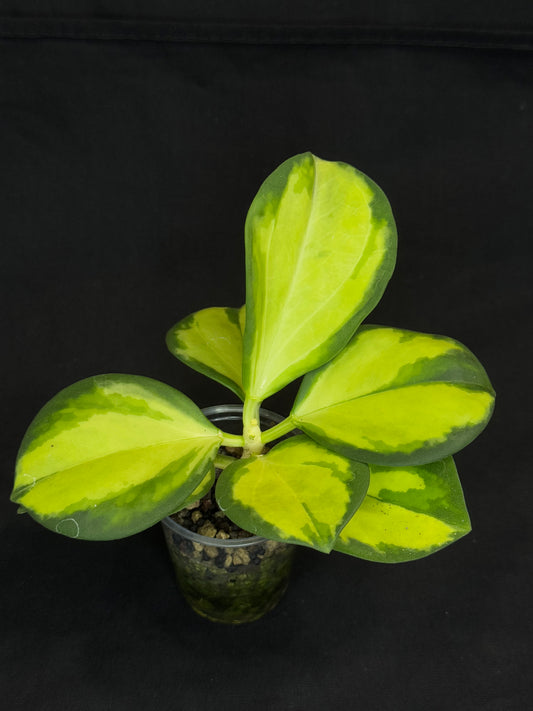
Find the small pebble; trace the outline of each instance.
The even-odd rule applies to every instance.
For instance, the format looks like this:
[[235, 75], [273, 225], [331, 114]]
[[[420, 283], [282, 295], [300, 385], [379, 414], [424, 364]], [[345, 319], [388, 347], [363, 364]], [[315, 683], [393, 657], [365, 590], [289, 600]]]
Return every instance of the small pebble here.
[[270, 556], [274, 552], [278, 545], [278, 543], [274, 541], [268, 540], [267, 539], [265, 546], [265, 554], [266, 556]]
[[198, 528], [198, 534], [209, 537], [213, 538], [216, 536], [217, 530], [212, 523], [208, 522]]
[[250, 563], [250, 556], [244, 549], [240, 548], [233, 553], [233, 563], [236, 565], [246, 565]]

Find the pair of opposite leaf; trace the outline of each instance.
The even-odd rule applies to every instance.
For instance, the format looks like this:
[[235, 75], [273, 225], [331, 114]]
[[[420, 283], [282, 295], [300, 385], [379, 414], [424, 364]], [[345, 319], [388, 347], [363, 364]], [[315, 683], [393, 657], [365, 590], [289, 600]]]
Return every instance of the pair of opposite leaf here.
[[[420, 557], [445, 546], [471, 529], [452, 455], [472, 440], [489, 421], [494, 395], [483, 367], [463, 345], [447, 338], [382, 327], [358, 327], [379, 300], [395, 266], [396, 233], [389, 205], [379, 187], [352, 167], [303, 154], [286, 161], [264, 182], [251, 206], [246, 223], [246, 309], [209, 308], [190, 315], [168, 332], [167, 345], [180, 360], [229, 387], [243, 400], [257, 404], [297, 377], [306, 375], [283, 431], [297, 428], [304, 433], [277, 444], [268, 454], [234, 462], [219, 477], [216, 493], [221, 508], [240, 526], [259, 534], [328, 551], [333, 548], [365, 558], [393, 562]], [[170, 387], [139, 376], [110, 375], [87, 379], [66, 389], [43, 408], [28, 430], [19, 454], [13, 499], [43, 524], [68, 535], [90, 538], [116, 538], [144, 529], [210, 489], [214, 479], [214, 458], [226, 435], [211, 425], [191, 401]]]

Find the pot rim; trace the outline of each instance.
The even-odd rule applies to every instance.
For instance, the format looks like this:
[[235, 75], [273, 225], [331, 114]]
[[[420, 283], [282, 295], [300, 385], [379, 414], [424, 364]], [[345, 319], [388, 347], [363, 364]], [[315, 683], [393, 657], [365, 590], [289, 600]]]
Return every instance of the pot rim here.
[[244, 538], [222, 539], [205, 536], [194, 532], [180, 525], [169, 516], [162, 519], [162, 524], [166, 526], [183, 537], [200, 544], [225, 548], [238, 548], [265, 543], [271, 539], [255, 535]]
[[[229, 416], [242, 415], [243, 408], [243, 404], [223, 404], [219, 405], [209, 406], [201, 409], [201, 412], [208, 418], [211, 416], [222, 416], [225, 414]], [[278, 424], [286, 418], [278, 413], [269, 409], [261, 407], [259, 411], [260, 415], [270, 419]]]

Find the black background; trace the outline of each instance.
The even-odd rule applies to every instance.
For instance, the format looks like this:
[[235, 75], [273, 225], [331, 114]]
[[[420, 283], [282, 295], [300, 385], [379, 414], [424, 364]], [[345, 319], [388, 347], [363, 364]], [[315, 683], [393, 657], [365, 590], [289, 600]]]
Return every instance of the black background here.
[[[522, 711], [532, 703], [531, 640], [531, 341], [533, 18], [530, 3], [410, 3], [376, 2], [360, 9], [351, 3], [209, 2], [197, 8], [169, 2], [0, 2], [0, 216], [2, 307], [1, 635], [0, 681], [5, 709], [261, 709], [307, 711], [342, 708], [383, 711]], [[43, 530], [8, 501], [16, 452], [23, 433], [38, 409], [62, 387], [95, 373], [124, 372], [151, 376], [181, 389], [201, 406], [236, 401], [232, 394], [175, 361], [164, 346], [164, 332], [183, 315], [210, 305], [240, 306], [244, 297], [243, 225], [248, 207], [262, 180], [285, 158], [305, 150], [357, 166], [380, 184], [390, 199], [400, 232], [397, 269], [370, 322], [454, 336], [471, 348], [485, 365], [498, 394], [496, 412], [486, 432], [456, 458], [472, 520], [473, 533], [434, 556], [411, 564], [381, 566], [334, 553], [328, 556], [301, 548], [288, 594], [276, 610], [260, 621], [234, 629], [198, 619], [178, 596], [159, 527], [121, 541], [101, 543], [73, 541]], [[288, 388], [265, 404], [286, 414], [295, 389]]]

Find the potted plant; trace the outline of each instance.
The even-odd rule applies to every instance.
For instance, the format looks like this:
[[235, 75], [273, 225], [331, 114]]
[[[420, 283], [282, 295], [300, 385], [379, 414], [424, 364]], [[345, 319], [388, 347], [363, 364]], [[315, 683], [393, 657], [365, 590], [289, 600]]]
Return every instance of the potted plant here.
[[[396, 228], [387, 198], [375, 183], [353, 167], [305, 153], [286, 160], [264, 182], [253, 201], [246, 220], [246, 304], [241, 309], [216, 307], [200, 310], [177, 323], [166, 336], [169, 349], [181, 361], [231, 389], [243, 402], [241, 430], [228, 431], [220, 417], [206, 416], [189, 398], [166, 384], [140, 376], [113, 374], [92, 376], [62, 390], [40, 410], [27, 431], [18, 454], [12, 500], [45, 527], [71, 537], [96, 540], [121, 538], [141, 531], [181, 510], [192, 511], [204, 496], [261, 547], [256, 569], [276, 556], [266, 554], [266, 544], [287, 551], [295, 544], [387, 563], [409, 561], [435, 552], [469, 532], [470, 524], [452, 455], [473, 440], [485, 427], [493, 410], [494, 392], [483, 366], [465, 346], [450, 338], [377, 325], [360, 325], [380, 299], [396, 263]], [[239, 565], [251, 576], [252, 556], [240, 554], [241, 563], [206, 549], [217, 540], [205, 529], [186, 545], [201, 555], [190, 559], [191, 567], [212, 563], [206, 581], [225, 569], [235, 584]], [[281, 419], [261, 411], [263, 401], [300, 376], [304, 376], [290, 414]], [[236, 622], [260, 616], [260, 607], [229, 620], [205, 607], [197, 610], [210, 618]], [[178, 556], [185, 549], [172, 525], [166, 536]], [[289, 563], [282, 557], [275, 565], [285, 576]], [[279, 598], [284, 581], [273, 592]]]

